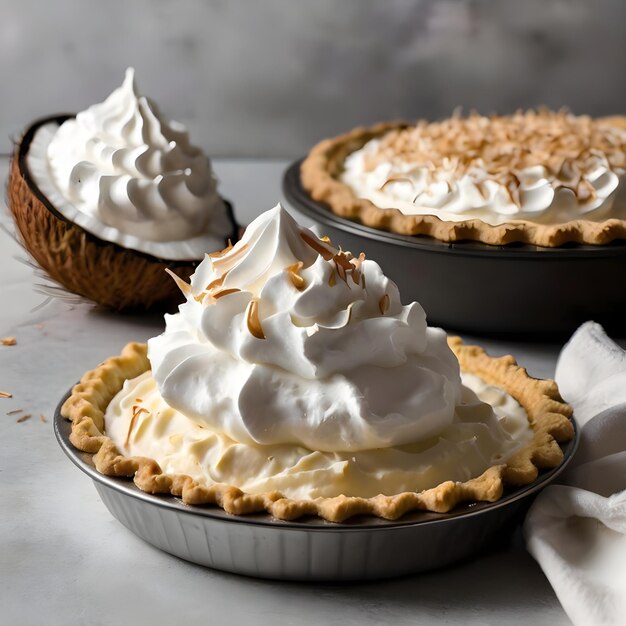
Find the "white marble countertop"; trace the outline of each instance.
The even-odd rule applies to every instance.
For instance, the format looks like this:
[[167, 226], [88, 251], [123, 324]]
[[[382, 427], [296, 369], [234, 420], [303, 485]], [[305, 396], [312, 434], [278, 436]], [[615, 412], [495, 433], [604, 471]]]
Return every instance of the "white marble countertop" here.
[[[113, 518], [105, 508], [90, 481], [69, 462], [55, 441], [51, 420], [56, 403], [84, 371], [118, 350], [129, 340], [144, 340], [161, 331], [161, 317], [114, 315], [85, 304], [71, 305], [57, 301], [33, 311], [45, 298], [33, 290], [36, 279], [31, 268], [13, 259], [24, 254], [6, 233], [0, 232], [0, 337], [15, 336], [18, 345], [0, 348], [0, 389], [14, 393], [11, 399], [0, 399], [0, 624], [169, 624], [179, 622], [225, 624], [337, 624], [342, 626], [384, 624], [565, 624], [569, 622], [549, 584], [535, 561], [525, 552], [519, 532], [509, 548], [442, 571], [390, 581], [347, 585], [300, 584], [258, 580], [201, 568], [168, 555], [141, 541]], [[234, 202], [239, 220], [244, 223], [279, 200], [283, 161], [216, 161], [223, 194]], [[535, 376], [552, 376], [559, 346], [479, 340], [494, 354], [511, 352]], [[17, 424], [18, 415], [6, 415], [17, 408], [33, 417]], [[8, 215], [1, 214], [0, 224], [12, 228]], [[8, 161], [2, 159], [0, 172], [4, 175]]]

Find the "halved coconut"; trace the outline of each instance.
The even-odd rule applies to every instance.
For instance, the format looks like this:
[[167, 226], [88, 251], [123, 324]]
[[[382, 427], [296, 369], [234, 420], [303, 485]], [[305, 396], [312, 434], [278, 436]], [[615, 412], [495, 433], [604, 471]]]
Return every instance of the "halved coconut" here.
[[[168, 243], [155, 245], [151, 248], [156, 254], [134, 248], [132, 238], [123, 238], [117, 242], [98, 236], [88, 224], [79, 225], [80, 215], [76, 211], [76, 222], [72, 218], [71, 206], [66, 202], [64, 211], [59, 210], [58, 204], [65, 201], [61, 196], [50, 199], [54, 192], [54, 184], [47, 180], [46, 167], [36, 164], [41, 163], [41, 155], [35, 154], [45, 148], [46, 132], [50, 138], [57, 127], [73, 116], [61, 115], [36, 121], [29, 127], [16, 147], [10, 170], [8, 185], [8, 203], [24, 246], [43, 270], [55, 281], [68, 290], [106, 307], [118, 310], [141, 310], [169, 308], [181, 298], [176, 284], [165, 275], [166, 267], [187, 281], [205, 253], [214, 251], [205, 249], [198, 253], [198, 245], [184, 248], [181, 259], [181, 246], [169, 246], [174, 254], [168, 255]], [[229, 238], [236, 241], [239, 229], [234, 219], [230, 203], [224, 201], [231, 232], [224, 238], [223, 245]], [[194, 253], [185, 258], [183, 253], [187, 250]], [[223, 246], [221, 237], [217, 249]]]

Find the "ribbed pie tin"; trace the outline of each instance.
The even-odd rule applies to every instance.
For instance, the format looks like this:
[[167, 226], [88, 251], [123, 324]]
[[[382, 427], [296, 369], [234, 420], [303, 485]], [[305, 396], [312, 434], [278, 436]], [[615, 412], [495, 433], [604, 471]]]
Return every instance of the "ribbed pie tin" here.
[[91, 455], [77, 450], [70, 442], [71, 424], [61, 416], [60, 411], [69, 391], [56, 409], [54, 420], [54, 431], [60, 446], [73, 463], [92, 479], [102, 500], [113, 516], [140, 538], [164, 551], [191, 562], [216, 569], [255, 577], [299, 581], [339, 582], [390, 578], [440, 568], [504, 545], [522, 518], [535, 495], [558, 476], [569, 462], [576, 448], [577, 436], [563, 447], [565, 459], [557, 468], [543, 473], [531, 485], [511, 491], [496, 503], [476, 503], [458, 507], [448, 515], [417, 511], [393, 522], [371, 517], [354, 518], [342, 524], [329, 523], [318, 518], [308, 518], [293, 522], [278, 521], [267, 514], [233, 516], [216, 507], [187, 506], [174, 496], [147, 494], [135, 486], [132, 480], [105, 476], [96, 471]]
[[333, 242], [354, 253], [363, 252], [380, 264], [384, 272], [397, 283], [404, 302], [418, 301], [428, 313], [428, 322], [451, 330], [482, 335], [557, 338], [568, 336], [584, 321], [593, 320], [602, 324], [612, 335], [623, 336], [623, 321], [626, 315], [626, 291], [621, 286], [626, 268], [626, 242], [620, 241], [601, 246], [575, 244], [554, 248], [517, 244], [494, 246], [472, 241], [447, 243], [424, 236], [406, 236], [380, 230], [335, 215], [327, 206], [312, 199], [301, 184], [299, 160], [289, 166], [283, 177], [283, 191], [286, 198], [299, 212], [320, 226], [321, 234], [330, 236]]

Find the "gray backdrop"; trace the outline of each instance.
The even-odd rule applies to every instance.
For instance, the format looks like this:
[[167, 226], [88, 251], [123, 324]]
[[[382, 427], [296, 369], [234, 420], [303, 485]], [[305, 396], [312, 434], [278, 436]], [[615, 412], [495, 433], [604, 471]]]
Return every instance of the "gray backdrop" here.
[[2, 87], [0, 118], [1, 153], [10, 151], [10, 140], [34, 117], [62, 111], [75, 111], [102, 99], [121, 82], [126, 65], [135, 65], [140, 89], [156, 100], [168, 115], [187, 124], [194, 140], [215, 156], [299, 156], [319, 138], [381, 119], [447, 116], [456, 106], [487, 112], [503, 112], [544, 103], [556, 108], [566, 104], [576, 112], [598, 114], [624, 112], [626, 4], [623, 0], [108, 0], [0, 0], [0, 83]]

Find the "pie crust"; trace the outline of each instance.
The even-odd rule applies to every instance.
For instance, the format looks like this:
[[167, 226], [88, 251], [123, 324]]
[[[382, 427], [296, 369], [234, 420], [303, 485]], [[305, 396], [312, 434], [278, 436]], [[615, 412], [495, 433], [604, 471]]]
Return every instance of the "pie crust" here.
[[[394, 130], [402, 130], [413, 125], [405, 122], [391, 122], [378, 124], [369, 128], [360, 127], [340, 136], [324, 140], [316, 145], [301, 164], [301, 183], [313, 200], [326, 204], [336, 214], [342, 217], [359, 221], [367, 226], [405, 235], [426, 235], [445, 242], [472, 240], [492, 245], [523, 243], [546, 247], [556, 247], [571, 243], [602, 245], [607, 244], [616, 239], [626, 239], [626, 220], [614, 218], [599, 222], [581, 219], [559, 224], [541, 224], [520, 220], [498, 225], [492, 225], [475, 218], [460, 222], [445, 221], [434, 215], [405, 215], [398, 209], [387, 209], [379, 208], [367, 199], [357, 197], [350, 187], [338, 180], [346, 157], [351, 153], [361, 148], [370, 140]], [[626, 117], [617, 116], [604, 119], [614, 125], [626, 129]]]
[[186, 475], [165, 475], [156, 461], [145, 457], [125, 457], [104, 432], [104, 416], [107, 406], [122, 387], [125, 380], [134, 378], [150, 368], [146, 344], [129, 343], [119, 356], [111, 357], [84, 375], [61, 408], [61, 415], [72, 421], [70, 441], [79, 450], [92, 454], [96, 469], [104, 475], [133, 478], [136, 485], [146, 493], [178, 495], [188, 505], [217, 505], [229, 513], [237, 515], [266, 511], [279, 520], [293, 520], [303, 516], [316, 515], [330, 522], [342, 522], [355, 515], [371, 515], [390, 520], [397, 519], [409, 511], [424, 510], [447, 513], [462, 501], [496, 501], [502, 496], [505, 485], [515, 487], [532, 483], [537, 478], [539, 470], [553, 468], [560, 464], [564, 456], [559, 444], [573, 439], [572, 408], [562, 401], [554, 381], [533, 379], [509, 356], [491, 358], [478, 346], [466, 346], [457, 337], [448, 339], [450, 346], [458, 358], [462, 369], [480, 376], [486, 382], [500, 386], [516, 399], [526, 411], [534, 434], [530, 443], [515, 454], [507, 463], [490, 467], [482, 475], [465, 482], [447, 481], [420, 493], [406, 492], [391, 496], [381, 495], [369, 498], [342, 496], [301, 500], [286, 498], [276, 491], [258, 495], [247, 494], [236, 487], [220, 484], [205, 486]]

